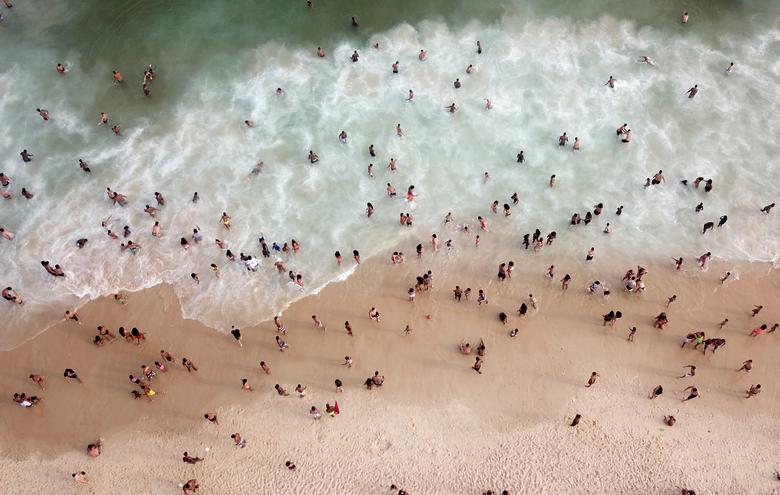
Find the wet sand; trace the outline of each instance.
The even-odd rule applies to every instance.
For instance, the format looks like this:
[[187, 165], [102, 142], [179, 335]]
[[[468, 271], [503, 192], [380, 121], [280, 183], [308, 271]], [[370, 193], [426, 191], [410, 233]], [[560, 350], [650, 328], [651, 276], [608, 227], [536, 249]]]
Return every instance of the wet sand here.
[[[83, 326], [65, 321], [19, 348], [2, 353], [0, 387], [7, 399], [2, 401], [0, 481], [5, 493], [182, 493], [176, 484], [197, 477], [204, 493], [387, 493], [392, 482], [414, 493], [480, 493], [488, 489], [518, 493], [678, 493], [681, 486], [703, 493], [778, 493], [780, 482], [774, 479], [779, 441], [777, 333], [751, 339], [750, 328], [780, 320], [780, 311], [771, 305], [780, 293], [780, 279], [768, 265], [713, 265], [705, 272], [690, 264], [676, 273], [671, 262], [648, 264], [645, 294], [625, 294], [619, 279], [630, 264], [599, 255], [593, 264], [559, 258], [554, 250], [516, 254], [513, 278], [501, 284], [495, 277], [497, 263], [508, 260], [468, 246], [460, 254], [428, 253], [397, 267], [382, 259], [364, 263], [353, 276], [291, 306], [284, 314], [290, 348], [281, 354], [276, 347], [273, 322], [243, 329], [243, 349], [231, 337], [182, 318], [171, 287], [161, 286], [130, 295], [126, 306], [107, 298], [89, 303], [79, 311]], [[159, 359], [160, 348], [195, 361], [200, 371], [188, 374], [180, 364], [155, 379], [156, 401], [133, 400], [128, 375]], [[101, 323], [115, 332], [118, 326], [139, 327], [149, 338], [140, 347], [120, 340], [98, 349], [90, 341]], [[685, 334], [697, 329], [728, 341], [715, 355], [679, 346]], [[471, 370], [476, 352], [463, 356], [457, 346], [465, 338], [475, 347], [481, 337], [487, 347], [482, 376]], [[415, 277], [430, 269], [434, 274], [434, 288], [408, 303], [405, 295]], [[338, 400], [341, 415], [316, 421], [308, 417], [309, 408]], [[15, 391], [44, 397], [40, 406], [26, 410], [9, 400]], [[672, 293], [679, 299], [668, 311], [670, 323], [662, 332], [651, 325]], [[586, 294], [584, 288], [597, 277], [613, 291], [610, 298]], [[532, 291], [541, 306], [521, 320], [515, 311]], [[95, 459], [85, 456], [85, 446], [100, 436], [105, 438], [104, 454]], [[366, 390], [361, 383], [377, 369], [387, 378], [384, 387]], [[456, 284], [473, 289], [471, 301], [454, 302], [451, 291]], [[620, 309], [624, 316], [614, 328], [602, 326], [602, 314]], [[76, 486], [69, 474], [83, 469], [92, 478], [91, 487]], [[201, 456], [210, 447], [205, 461], [193, 467], [181, 461], [182, 451]], [[26, 376], [31, 372], [47, 375], [48, 387], [41, 392]], [[85, 384], [65, 383], [61, 370], [74, 367]], [[682, 404], [683, 388], [695, 384], [702, 396]], [[249, 442], [245, 449], [235, 448], [229, 435], [239, 431]], [[761, 382], [764, 392], [746, 401], [744, 389]], [[567, 293], [561, 293], [559, 279], [568, 271], [574, 278]], [[750, 375], [734, 372], [746, 358], [755, 360]], [[374, 305], [381, 311], [381, 324], [371, 323], [366, 313]], [[477, 307], [476, 291], [485, 288], [491, 304]], [[717, 280], [726, 269], [741, 276], [721, 286]], [[697, 365], [697, 376], [678, 380], [687, 364]], [[219, 412], [219, 427], [202, 418], [207, 410]], [[317, 314], [328, 327], [324, 332], [313, 327], [310, 315]], [[552, 284], [542, 274], [553, 262], [558, 267]], [[651, 402], [646, 395], [660, 383], [665, 393]], [[298, 383], [307, 386], [308, 396], [300, 400], [293, 390]], [[593, 388], [584, 386], [592, 370], [601, 374]], [[636, 343], [627, 343], [628, 326], [637, 325]], [[279, 382], [292, 395], [281, 398], [272, 387]], [[754, 303], [766, 306], [756, 319], [749, 316]], [[258, 369], [261, 359], [272, 365], [270, 377]], [[662, 422], [667, 413], [679, 419], [671, 429]], [[248, 378], [255, 392], [241, 390], [240, 378]], [[567, 426], [577, 412], [584, 417], [577, 428]], [[341, 366], [345, 354], [355, 359], [351, 370]], [[350, 320], [356, 336], [347, 336], [343, 321]], [[501, 310], [510, 316], [506, 327], [496, 317]], [[343, 380], [345, 392], [335, 393], [335, 378]], [[283, 466], [288, 459], [299, 468], [292, 474]], [[731, 322], [721, 331], [716, 326], [726, 316]]]

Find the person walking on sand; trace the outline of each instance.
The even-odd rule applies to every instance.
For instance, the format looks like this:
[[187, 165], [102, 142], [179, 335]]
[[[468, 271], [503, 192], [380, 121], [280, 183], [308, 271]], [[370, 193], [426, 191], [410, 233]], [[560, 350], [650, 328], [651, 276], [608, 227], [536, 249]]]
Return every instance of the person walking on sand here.
[[759, 384], [755, 384], [757, 385], [752, 385], [746, 390], [746, 394], [745, 398], [747, 399], [759, 394], [761, 391], [761, 385]]
[[242, 389], [251, 392], [253, 392], [253, 390], [252, 386], [248, 383], [248, 379], [244, 378], [242, 378], [241, 381], [242, 385]]
[[281, 352], [282, 352], [289, 347], [287, 343], [277, 335], [275, 338], [278, 347], [280, 351]]
[[182, 488], [184, 495], [191, 495], [195, 493], [199, 490], [199, 482], [195, 479], [191, 479], [182, 485]]
[[474, 364], [471, 368], [479, 374], [482, 374], [481, 369], [483, 362], [482, 360], [478, 355]]
[[240, 347], [243, 347], [241, 334], [240, 329], [236, 328], [235, 326], [231, 326], [231, 332], [230, 332]]
[[561, 287], [563, 291], [566, 291], [572, 278], [569, 274], [565, 274], [561, 281]]
[[72, 476], [73, 480], [78, 483], [84, 485], [89, 484], [89, 479], [87, 476], [85, 471], [81, 471], [77, 473], [73, 473]]
[[634, 326], [629, 329], [629, 334], [627, 340], [630, 342], [634, 342], [635, 336], [637, 329], [637, 328], [638, 327]]
[[753, 337], [766, 334], [770, 332], [768, 332], [768, 326], [765, 324], [763, 324], [758, 327], [755, 328], [751, 331], [750, 336]]
[[197, 371], [198, 369], [192, 361], [185, 357], [183, 357], [182, 360], [182, 365], [186, 368], [188, 372]]
[[312, 320], [315, 328], [324, 330], [325, 332], [326, 328], [325, 326], [322, 322], [316, 315], [312, 315]]
[[697, 388], [693, 386], [690, 386], [683, 390], [683, 394], [684, 393], [689, 390], [690, 390], [689, 395], [684, 399], [682, 399], [682, 403], [696, 398], [699, 397], [699, 393]]
[[683, 375], [678, 377], [680, 379], [686, 378], [687, 376], [691, 376], [691, 377], [695, 376], [696, 368], [696, 366], [692, 365], [687, 365], [682, 367], [684, 368], [682, 369], [687, 369]]
[[755, 317], [763, 308], [763, 306], [759, 305], [754, 305], [754, 309], [752, 311], [751, 317]]
[[183, 454], [182, 461], [189, 464], [196, 464], [199, 462], [203, 461], [203, 459], [199, 457], [193, 457], [188, 454], [189, 453], [185, 451]]
[[38, 385], [40, 389], [45, 390], [45, 376], [36, 374], [30, 374], [29, 377], [32, 381]]
[[752, 363], [753, 363], [752, 359], [747, 359], [749, 360], [744, 361], [741, 367], [735, 371], [739, 372], [744, 370], [747, 374], [748, 373], [752, 370]]
[[372, 307], [369, 312], [368, 314], [369, 318], [377, 323], [380, 323], [380, 314], [378, 310], [374, 307]]
[[663, 388], [660, 384], [652, 390], [650, 395], [649, 397], [651, 400], [663, 394]]
[[597, 379], [600, 375], [596, 372], [594, 370], [591, 375], [587, 382], [586, 387], [586, 388], [590, 388], [595, 383]]
[[79, 384], [83, 384], [83, 382], [78, 376], [74, 370], [69, 368], [66, 368], [63, 374], [65, 381], [76, 380]]
[[242, 438], [240, 433], [234, 433], [229, 437], [233, 439], [233, 443], [238, 447], [243, 449], [246, 445], [246, 439]]

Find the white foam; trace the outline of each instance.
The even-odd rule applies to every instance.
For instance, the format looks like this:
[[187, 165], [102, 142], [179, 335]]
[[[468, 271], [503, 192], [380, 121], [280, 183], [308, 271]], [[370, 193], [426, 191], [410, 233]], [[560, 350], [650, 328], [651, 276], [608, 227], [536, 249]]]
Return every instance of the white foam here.
[[[181, 300], [184, 314], [220, 329], [257, 323], [293, 301], [351, 273], [350, 251], [358, 249], [364, 259], [440, 229], [444, 213], [452, 210], [458, 222], [475, 223], [478, 214], [517, 233], [558, 230], [557, 249], [579, 256], [585, 245], [660, 256], [697, 255], [707, 249], [725, 260], [780, 260], [777, 215], [761, 216], [758, 209], [778, 198], [777, 174], [767, 166], [780, 152], [773, 138], [778, 135], [776, 31], [761, 31], [737, 44], [724, 35], [718, 45], [604, 16], [588, 23], [556, 18], [532, 19], [509, 12], [496, 26], [473, 22], [455, 32], [441, 22], [406, 23], [371, 38], [382, 43], [381, 50], [345, 43], [326, 48], [328, 57], [318, 60], [312, 48], [271, 43], [235, 54], [228, 69], [204, 67], [178, 95], [158, 90], [175, 71], [164, 71], [147, 100], [135, 88], [110, 86], [104, 80], [110, 69], [100, 65], [85, 75], [77, 62], [64, 80], [41, 80], [17, 64], [0, 73], [0, 115], [10, 128], [0, 136], [0, 149], [13, 158], [24, 146], [37, 156], [32, 164], [13, 163], [4, 170], [14, 178], [14, 193], [27, 183], [38, 194], [31, 204], [19, 198], [3, 205], [2, 223], [18, 233], [17, 241], [0, 243], [3, 282], [18, 289], [29, 303], [23, 308], [8, 308], [0, 333], [7, 344], [15, 344], [35, 331], [23, 325], [30, 314], [45, 311], [57, 318], [62, 310], [102, 294], [171, 282]], [[288, 269], [304, 273], [305, 290], [288, 290], [288, 279], [263, 258], [258, 273], [247, 272], [240, 263], [231, 264], [213, 243], [215, 237], [229, 241], [231, 252], [261, 256], [257, 238], [261, 231], [271, 245], [297, 239], [304, 247], [297, 255], [283, 256]], [[138, 257], [122, 252], [100, 227], [100, 219], [114, 215], [113, 231], [131, 225], [131, 239], [144, 246]], [[568, 218], [604, 201], [606, 214], [590, 229], [569, 229]], [[153, 220], [142, 210], [160, 190], [169, 202], [158, 215], [164, 234], [159, 240], [150, 236]], [[515, 190], [522, 198], [509, 221], [492, 217], [488, 207], [495, 198], [504, 204]], [[66, 280], [51, 280], [39, 266], [41, 258], [62, 264], [68, 273]], [[700, 175], [715, 179], [715, 190], [709, 194], [677, 183]], [[123, 126], [121, 138], [95, 123], [103, 107]], [[184, 253], [177, 242], [198, 225], [206, 241]], [[576, 155], [556, 145], [558, 134], [581, 137], [584, 149]], [[701, 223], [729, 214], [727, 227], [702, 237]], [[634, 129], [634, 141], [626, 146], [615, 139], [614, 129], [625, 121]], [[106, 185], [129, 196], [128, 207], [112, 206], [104, 194]], [[663, 168], [667, 184], [644, 190], [643, 181]], [[32, 111], [45, 98], [54, 120], [45, 124]], [[414, 210], [416, 228], [400, 230], [398, 214]], [[413, 183], [419, 196], [413, 209], [403, 201], [403, 191]], [[599, 234], [604, 220], [615, 224], [611, 244]], [[218, 223], [222, 210], [234, 217], [229, 233]], [[702, 92], [689, 101], [682, 93], [697, 82]], [[386, 181], [398, 188], [399, 200], [385, 197]], [[89, 162], [94, 172], [87, 176], [77, 166], [78, 157]], [[654, 57], [657, 67], [635, 63], [640, 54]], [[265, 162], [263, 173], [246, 180], [255, 163]], [[398, 158], [398, 173], [385, 170], [390, 156]], [[220, 280], [209, 273], [210, 262], [223, 267]], [[721, 71], [733, 59], [738, 69], [727, 78]], [[345, 258], [345, 267], [337, 267], [332, 255], [338, 249]], [[620, 81], [614, 90], [602, 85], [611, 74]], [[321, 157], [314, 166], [305, 159], [310, 148]], [[365, 203], [371, 201], [377, 212], [366, 220]], [[461, 110], [451, 115], [442, 108], [454, 101]], [[342, 128], [350, 134], [346, 146], [336, 139]], [[514, 155], [525, 149], [526, 164], [515, 164]], [[101, 95], [100, 107], [89, 101], [92, 89]], [[555, 172], [559, 182], [551, 192], [546, 181]], [[425, 63], [416, 59], [420, 47], [430, 52]], [[91, 239], [82, 251], [74, 246], [79, 237]], [[373, 142], [379, 156], [370, 159], [366, 148]], [[366, 177], [367, 163], [374, 163], [375, 179]], [[407, 135], [397, 138], [394, 125], [400, 122]], [[196, 189], [203, 200], [196, 206], [189, 201]], [[361, 54], [358, 64], [348, 61], [354, 48]], [[482, 40], [483, 55], [475, 54], [474, 40]], [[704, 200], [705, 212], [695, 215], [692, 208]], [[196, 287], [188, 274], [198, 272], [202, 283]], [[619, 204], [625, 205], [623, 217], [611, 215]], [[400, 61], [400, 74], [391, 74], [391, 63]], [[410, 88], [416, 92], [414, 102], [404, 101]], [[484, 98], [491, 98], [493, 110], [484, 110]], [[458, 91], [451, 86], [456, 77], [464, 84]], [[494, 178], [486, 184], [481, 177], [486, 170]], [[242, 124], [246, 118], [256, 122], [251, 130]], [[470, 63], [478, 70], [465, 74]]]

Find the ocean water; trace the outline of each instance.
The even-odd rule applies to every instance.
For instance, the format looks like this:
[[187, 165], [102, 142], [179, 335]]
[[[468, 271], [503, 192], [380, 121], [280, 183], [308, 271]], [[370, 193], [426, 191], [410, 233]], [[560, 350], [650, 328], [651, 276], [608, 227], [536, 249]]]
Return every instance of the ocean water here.
[[[59, 319], [63, 311], [101, 295], [171, 282], [186, 314], [218, 329], [261, 322], [293, 301], [351, 273], [353, 248], [365, 259], [386, 255], [394, 246], [427, 241], [449, 212], [476, 231], [479, 214], [515, 237], [504, 249], [516, 248], [524, 232], [557, 230], [559, 251], [579, 256], [596, 243], [607, 252], [692, 258], [707, 250], [723, 260], [779, 262], [778, 212], [762, 216], [758, 209], [780, 198], [780, 177], [775, 166], [780, 132], [780, 2], [691, 2], [689, 25], [679, 23], [680, 4], [669, 1], [617, 6], [613, 2], [317, 1], [311, 11], [301, 2], [84, 1], [22, 2], [4, 12], [0, 33], [5, 49], [0, 71], [1, 170], [11, 178], [12, 199], [0, 201], [0, 224], [17, 234], [15, 241], [0, 240], [0, 282], [24, 295], [25, 306], [0, 305], [0, 349], [16, 346]], [[301, 242], [300, 253], [281, 256], [289, 269], [304, 275], [304, 288], [296, 287], [260, 254], [259, 235], [274, 243]], [[233, 254], [250, 253], [262, 261], [255, 273], [228, 261], [213, 239], [226, 239]], [[123, 252], [100, 225], [106, 218], [118, 234], [128, 224], [141, 253]], [[569, 228], [569, 218], [603, 201], [606, 214], [589, 227]], [[167, 199], [157, 216], [164, 232], [160, 239], [150, 236], [154, 221], [143, 210], [157, 190]], [[493, 199], [506, 204], [514, 191], [522, 200], [506, 223], [489, 211]], [[68, 277], [54, 280], [38, 264], [43, 258], [62, 265]], [[184, 252], [178, 242], [198, 226], [205, 241]], [[556, 145], [562, 131], [583, 141], [580, 153]], [[151, 62], [157, 70], [148, 99], [141, 90], [144, 69]], [[714, 180], [711, 193], [678, 184], [700, 176]], [[121, 137], [96, 124], [102, 111], [123, 128]], [[113, 206], [105, 193], [106, 186], [129, 196], [127, 207]], [[728, 214], [726, 226], [702, 237], [701, 225]], [[633, 142], [623, 145], [613, 131], [626, 121], [633, 131]], [[645, 189], [644, 181], [663, 168], [667, 184]], [[414, 228], [401, 228], [397, 219], [402, 211], [415, 214]], [[419, 196], [413, 205], [402, 199], [412, 183]], [[234, 218], [229, 233], [219, 222], [223, 210]], [[616, 230], [607, 243], [600, 231], [609, 220]], [[112, 84], [111, 69], [123, 71], [125, 84]], [[398, 189], [398, 200], [385, 196], [387, 181]], [[52, 119], [44, 123], [34, 109], [48, 108]], [[701, 90], [694, 100], [683, 94], [696, 83]], [[35, 157], [23, 164], [18, 152], [27, 148]], [[78, 158], [90, 163], [91, 175], [79, 170]], [[636, 62], [641, 55], [652, 56], [655, 67]], [[391, 156], [399, 160], [397, 173], [386, 169]], [[265, 164], [262, 174], [248, 176], [259, 160]], [[377, 209], [371, 220], [364, 215], [367, 201]], [[346, 258], [341, 269], [333, 260], [336, 249]], [[306, 160], [309, 149], [320, 155], [315, 166]], [[222, 267], [219, 280], [208, 269], [212, 262]], [[65, 76], [54, 71], [58, 61], [69, 66]], [[31, 201], [20, 196], [22, 186], [36, 194]], [[618, 80], [614, 90], [604, 85], [611, 74]], [[555, 190], [547, 186], [550, 174], [558, 176]], [[346, 145], [337, 138], [342, 129], [350, 134]], [[421, 47], [429, 53], [424, 63], [416, 58]], [[453, 102], [460, 108], [454, 115], [443, 108]], [[324, 59], [315, 56], [317, 45], [328, 51]], [[520, 149], [525, 152], [525, 164], [514, 162]], [[354, 49], [361, 54], [357, 64], [348, 59]], [[189, 201], [196, 190], [202, 196], [199, 205]], [[75, 246], [78, 238], [90, 239], [82, 250]], [[369, 157], [368, 144], [376, 145], [377, 158]], [[625, 206], [622, 217], [612, 215], [618, 204]], [[351, 15], [357, 15], [361, 27], [350, 27]], [[192, 272], [200, 274], [199, 286], [189, 278]], [[401, 73], [390, 72], [397, 59]], [[365, 172], [374, 163], [374, 179]], [[733, 74], [723, 74], [733, 60]], [[705, 211], [693, 213], [701, 200]]]

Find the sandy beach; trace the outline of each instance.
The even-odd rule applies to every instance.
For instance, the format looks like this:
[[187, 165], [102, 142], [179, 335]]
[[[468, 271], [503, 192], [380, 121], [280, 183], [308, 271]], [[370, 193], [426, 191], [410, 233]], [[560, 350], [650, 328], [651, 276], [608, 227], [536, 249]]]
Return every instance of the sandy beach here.
[[[492, 252], [469, 247], [457, 254], [435, 253], [394, 266], [384, 259], [363, 263], [349, 279], [293, 304], [282, 316], [288, 330], [286, 352], [277, 350], [273, 323], [242, 329], [243, 348], [231, 337], [182, 318], [170, 287], [162, 286], [129, 295], [126, 306], [109, 298], [93, 301], [78, 311], [83, 325], [65, 321], [21, 347], [3, 354], [0, 385], [8, 396], [14, 391], [42, 396], [42, 404], [27, 410], [9, 400], [3, 402], [1, 480], [5, 493], [181, 493], [177, 484], [196, 477], [203, 493], [388, 493], [391, 482], [413, 493], [481, 493], [489, 489], [517, 493], [678, 493], [682, 486], [704, 493], [777, 493], [778, 419], [778, 362], [773, 357], [777, 334], [749, 338], [750, 328], [780, 319], [776, 308], [766, 307], [755, 319], [749, 315], [754, 304], [768, 303], [778, 296], [778, 277], [769, 265], [712, 266], [705, 272], [692, 265], [676, 273], [672, 262], [650, 265], [644, 295], [621, 291], [622, 266], [616, 269], [614, 258], [585, 263], [568, 261], [573, 281], [566, 294], [560, 290], [561, 267], [552, 283], [543, 276], [547, 265], [558, 262], [553, 249], [536, 255], [521, 252], [511, 280], [498, 282]], [[199, 370], [189, 374], [180, 364], [153, 380], [155, 401], [132, 400], [127, 375], [158, 359], [160, 348], [192, 360]], [[148, 340], [138, 347], [121, 339], [99, 349], [90, 342], [97, 326], [136, 326], [147, 332]], [[684, 335], [696, 329], [729, 341], [714, 354], [680, 347]], [[487, 349], [481, 376], [471, 369], [475, 353], [464, 357], [457, 347], [464, 338], [475, 346], [483, 338]], [[405, 293], [415, 276], [431, 269], [435, 286], [409, 303]], [[613, 290], [609, 298], [585, 293], [593, 272], [601, 272], [601, 281]], [[307, 410], [338, 401], [342, 414], [314, 421]], [[662, 331], [652, 325], [671, 293], [679, 298], [667, 311], [671, 323]], [[515, 310], [532, 291], [540, 307], [521, 319]], [[615, 327], [602, 326], [602, 314], [618, 308], [625, 316]], [[383, 387], [366, 390], [361, 384], [377, 370], [387, 378]], [[100, 435], [105, 439], [103, 455], [89, 458], [84, 449]], [[451, 289], [457, 284], [474, 290], [470, 301], [454, 302]], [[65, 367], [75, 368], [85, 384], [66, 383], [61, 376]], [[33, 372], [47, 376], [47, 389], [41, 392], [26, 376]], [[91, 479], [89, 486], [76, 485], [69, 475], [83, 469]], [[181, 462], [181, 452], [204, 456], [206, 460], [194, 466]], [[701, 397], [683, 404], [683, 388], [697, 386]], [[229, 436], [238, 431], [248, 442], [246, 449], [236, 448]], [[745, 400], [745, 388], [759, 382], [765, 391]], [[372, 306], [381, 310], [381, 323], [370, 322], [367, 313]], [[476, 289], [486, 290], [490, 304], [477, 306]], [[696, 377], [678, 378], [689, 363], [697, 366]], [[666, 392], [654, 400], [647, 399], [652, 388], [661, 383]], [[735, 371], [748, 358], [755, 362], [751, 374]], [[726, 269], [740, 276], [721, 285], [718, 279]], [[292, 395], [281, 398], [272, 388], [278, 382]], [[302, 400], [292, 391], [299, 382], [308, 388]], [[592, 388], [584, 387], [593, 370], [601, 375]], [[219, 426], [202, 417], [205, 412], [218, 412]], [[312, 313], [326, 324], [326, 331], [313, 327]], [[634, 343], [627, 341], [629, 325], [638, 327]], [[242, 391], [240, 378], [247, 378], [255, 392]], [[667, 413], [678, 418], [673, 428], [662, 422]], [[262, 359], [273, 368], [269, 376], [258, 368]], [[349, 319], [356, 335], [349, 337], [342, 324]], [[343, 380], [345, 392], [336, 394], [334, 379]], [[502, 310], [510, 316], [506, 327], [496, 317]], [[341, 365], [347, 354], [355, 361], [351, 370]], [[578, 427], [569, 427], [575, 413], [583, 416]], [[289, 473], [283, 463], [294, 461], [298, 470]], [[731, 321], [720, 331], [717, 324], [726, 316]]]

